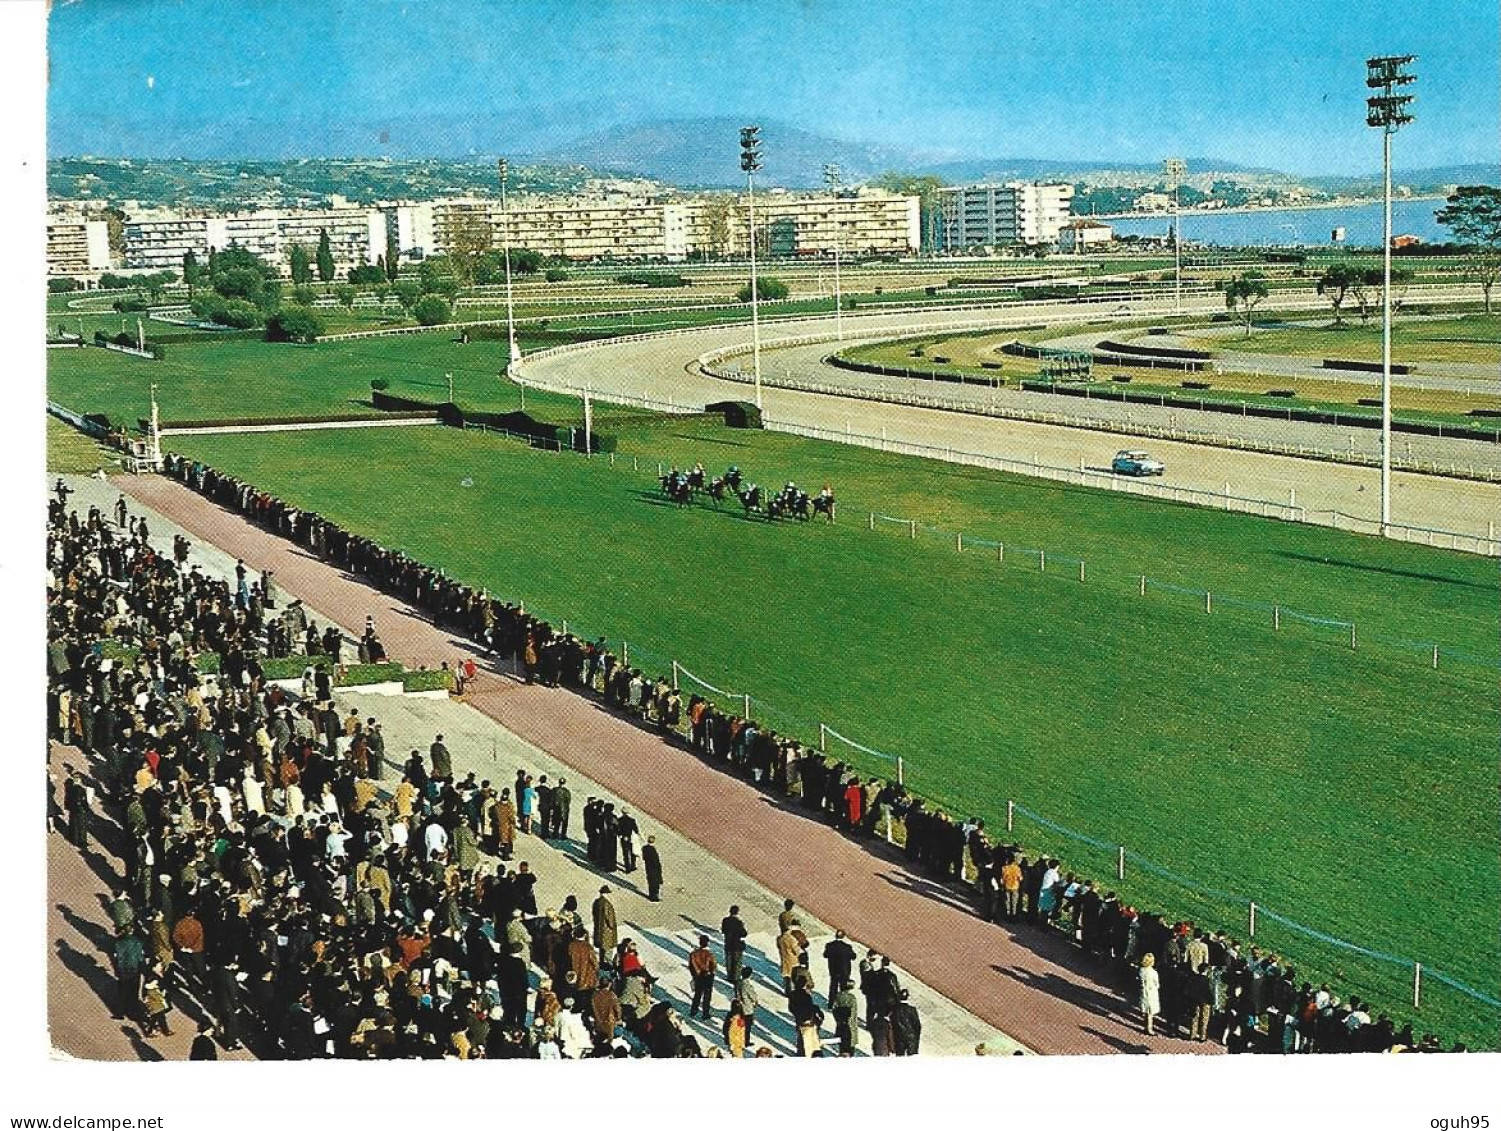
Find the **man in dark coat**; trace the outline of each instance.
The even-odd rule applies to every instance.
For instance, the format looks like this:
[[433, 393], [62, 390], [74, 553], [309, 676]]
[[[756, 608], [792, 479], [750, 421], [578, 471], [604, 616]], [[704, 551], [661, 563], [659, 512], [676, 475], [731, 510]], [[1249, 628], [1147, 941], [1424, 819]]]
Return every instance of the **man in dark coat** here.
[[722, 920], [721, 931], [726, 962], [726, 977], [732, 987], [738, 986], [743, 963], [748, 930], [739, 916], [739, 905], [729, 907], [729, 914]]
[[67, 835], [70, 842], [80, 849], [87, 851], [89, 844], [89, 834], [91, 815], [88, 787], [78, 772], [70, 769], [64, 786], [63, 799], [67, 817]]
[[850, 981], [856, 953], [847, 941], [844, 931], [837, 930], [834, 938], [825, 947], [823, 953], [827, 965], [830, 980], [828, 998], [831, 1008], [835, 997], [846, 982]]
[[438, 734], [430, 748], [431, 777], [447, 781], [453, 779], [451, 756], [443, 742], [443, 734]]
[[656, 902], [660, 901], [660, 891], [663, 881], [662, 862], [653, 836], [648, 836], [641, 855], [648, 887], [648, 896], [651, 901]]
[[553, 794], [553, 820], [552, 839], [567, 840], [571, 803], [571, 792], [567, 787], [567, 778], [560, 778]]
[[517, 943], [510, 948], [510, 953], [500, 958], [497, 964], [496, 975], [504, 1021], [509, 1027], [524, 1028], [526, 1024], [528, 984], [528, 969], [521, 945]]
[[908, 991], [902, 990], [899, 995], [899, 1001], [891, 1011], [891, 1022], [894, 1040], [895, 1052], [897, 1056], [913, 1056], [919, 1053], [921, 1030], [921, 1020], [916, 1007], [911, 1004]]

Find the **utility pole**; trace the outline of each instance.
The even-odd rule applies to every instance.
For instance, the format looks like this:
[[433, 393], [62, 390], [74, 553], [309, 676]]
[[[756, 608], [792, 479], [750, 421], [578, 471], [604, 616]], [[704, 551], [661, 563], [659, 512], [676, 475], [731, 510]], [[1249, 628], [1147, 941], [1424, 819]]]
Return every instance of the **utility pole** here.
[[842, 238], [838, 214], [840, 191], [842, 180], [840, 165], [827, 163], [824, 167], [824, 181], [833, 194], [833, 203], [831, 207], [834, 229], [834, 275], [836, 306], [836, 340], [842, 341], [842, 293], [840, 275], [840, 261]]
[[755, 403], [758, 410], [762, 408], [763, 400], [762, 395], [759, 326], [755, 215], [754, 210], [754, 175], [762, 166], [760, 151], [759, 125], [742, 127], [740, 132], [741, 168], [747, 174], [748, 192], [748, 211], [750, 254], [750, 281], [752, 316], [754, 387]]
[[1398, 88], [1414, 82], [1416, 77], [1402, 69], [1415, 60], [1415, 55], [1385, 57], [1374, 57], [1367, 60], [1367, 87], [1378, 92], [1367, 99], [1368, 108], [1367, 125], [1383, 130], [1383, 176], [1384, 190], [1382, 384], [1380, 493], [1380, 533], [1387, 537], [1391, 523], [1390, 505], [1391, 469], [1391, 281], [1392, 223], [1391, 138], [1396, 129], [1414, 120], [1407, 109], [1414, 96], [1395, 93]]

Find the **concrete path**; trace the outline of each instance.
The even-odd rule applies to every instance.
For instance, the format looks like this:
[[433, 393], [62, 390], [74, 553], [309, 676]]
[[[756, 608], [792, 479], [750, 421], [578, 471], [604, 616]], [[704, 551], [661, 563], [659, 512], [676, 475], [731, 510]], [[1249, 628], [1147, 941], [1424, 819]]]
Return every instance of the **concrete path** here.
[[[903, 859], [880, 844], [848, 838], [792, 805], [770, 797], [583, 697], [558, 689], [522, 685], [489, 666], [469, 699], [470, 705], [577, 773], [584, 773], [649, 818], [642, 823], [680, 836], [668, 859], [685, 862], [694, 852], [718, 858], [769, 891], [791, 898], [822, 923], [840, 927], [862, 944], [889, 956], [906, 973], [1033, 1050], [1048, 1053], [1218, 1051], [1139, 1033], [1128, 997], [1061, 935], [1027, 925], [987, 925], [972, 914], [966, 894], [908, 869]], [[190, 537], [229, 547], [255, 569], [273, 568], [280, 584], [316, 609], [344, 610], [339, 619], [354, 624], [373, 614], [390, 654], [410, 664], [449, 661], [470, 653], [469, 644], [430, 624], [420, 612], [351, 578], [161, 476], [114, 481], [135, 499], [187, 530]], [[652, 942], [668, 951], [672, 934], [693, 926], [643, 920], [643, 929], [673, 929]], [[709, 910], [729, 901], [717, 892], [702, 896]], [[670, 885], [683, 864], [667, 864]], [[624, 910], [627, 920], [642, 912], [634, 904]]]

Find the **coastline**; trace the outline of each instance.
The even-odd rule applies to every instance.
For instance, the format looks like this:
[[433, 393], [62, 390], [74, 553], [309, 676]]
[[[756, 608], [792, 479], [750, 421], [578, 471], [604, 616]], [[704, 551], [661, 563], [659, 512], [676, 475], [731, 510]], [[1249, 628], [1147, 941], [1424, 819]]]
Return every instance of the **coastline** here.
[[[1293, 205], [1245, 206], [1212, 209], [1182, 208], [1178, 215], [1188, 217], [1301, 212], [1364, 207], [1383, 204], [1382, 198], [1373, 199], [1349, 198]], [[1174, 219], [1173, 211], [1128, 211], [1110, 213], [1076, 214], [1071, 218], [1106, 221], [1115, 220], [1129, 220]], [[1411, 202], [1448, 199], [1445, 195], [1435, 193], [1393, 197], [1393, 204]]]

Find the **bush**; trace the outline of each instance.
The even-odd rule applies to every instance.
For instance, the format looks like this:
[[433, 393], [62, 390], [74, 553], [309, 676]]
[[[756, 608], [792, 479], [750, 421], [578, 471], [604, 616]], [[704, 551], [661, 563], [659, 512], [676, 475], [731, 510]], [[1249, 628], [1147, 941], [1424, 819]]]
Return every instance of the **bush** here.
[[55, 294], [68, 293], [80, 289], [80, 283], [75, 279], [66, 276], [50, 278], [47, 285], [49, 293]]
[[107, 290], [129, 289], [134, 286], [134, 280], [129, 277], [107, 272], [101, 275], [99, 282], [99, 288]]
[[155, 360], [163, 360], [167, 354], [163, 344], [147, 341], [147, 349]]
[[102, 330], [96, 330], [93, 337], [95, 345], [101, 347], [109, 344], [109, 338], [106, 332]]
[[455, 685], [452, 671], [440, 668], [405, 672], [400, 676], [405, 692], [419, 692], [437, 690], [453, 691]]
[[545, 281], [551, 283], [565, 281], [571, 277], [565, 269], [555, 267], [547, 269], [544, 275]]
[[348, 273], [349, 283], [359, 286], [372, 286], [387, 282], [384, 270], [377, 265], [364, 264], [351, 268]]
[[124, 313], [141, 313], [148, 311], [148, 304], [145, 299], [138, 297], [129, 297], [116, 300], [112, 305], [117, 312]]
[[[758, 298], [763, 301], [771, 301], [788, 298], [789, 290], [785, 283], [775, 277], [764, 276], [757, 279], [756, 289]], [[737, 300], [742, 303], [750, 301], [751, 295], [750, 287], [748, 283], [737, 290]], [[877, 288], [878, 294], [881, 288]]]
[[451, 313], [448, 302], [436, 294], [428, 294], [419, 299], [412, 307], [412, 314], [421, 325], [428, 326], [438, 325], [448, 321]]
[[317, 299], [317, 292], [310, 286], [303, 285], [293, 287], [291, 294], [293, 302], [302, 306], [311, 307]]
[[389, 381], [384, 378], [375, 378], [370, 381], [370, 387], [376, 391], [383, 391], [389, 388]]
[[309, 343], [316, 340], [325, 330], [325, 324], [322, 318], [308, 306], [294, 306], [278, 308], [266, 321], [265, 340], [273, 342], [279, 341]]

